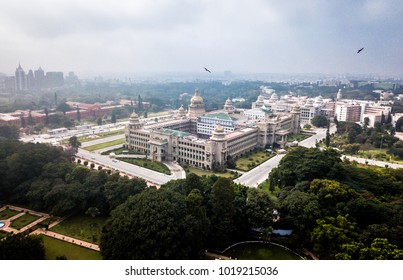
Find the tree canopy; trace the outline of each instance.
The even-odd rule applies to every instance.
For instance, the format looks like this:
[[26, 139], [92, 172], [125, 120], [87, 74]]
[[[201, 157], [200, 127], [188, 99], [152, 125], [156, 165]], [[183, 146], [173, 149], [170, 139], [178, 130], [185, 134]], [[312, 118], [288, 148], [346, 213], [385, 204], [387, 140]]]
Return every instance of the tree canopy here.
[[0, 240], [0, 260], [41, 260], [45, 259], [45, 250], [43, 242], [42, 237], [35, 235], [29, 235], [17, 234], [8, 236]]
[[313, 117], [311, 121], [312, 124], [317, 127], [326, 127], [328, 123], [328, 118], [327, 120], [326, 116], [321, 115], [317, 115]]
[[281, 190], [279, 194], [280, 214], [279, 226], [295, 229], [296, 238], [295, 246], [309, 248], [321, 259], [402, 259], [403, 238], [397, 232], [397, 228], [401, 229], [403, 222], [403, 207], [401, 203], [401, 195], [403, 191], [403, 169], [397, 169], [361, 166], [355, 162], [341, 161], [338, 154], [328, 149], [324, 150], [301, 148], [299, 147], [289, 152], [282, 160], [277, 168], [270, 173], [271, 183], [280, 186]]

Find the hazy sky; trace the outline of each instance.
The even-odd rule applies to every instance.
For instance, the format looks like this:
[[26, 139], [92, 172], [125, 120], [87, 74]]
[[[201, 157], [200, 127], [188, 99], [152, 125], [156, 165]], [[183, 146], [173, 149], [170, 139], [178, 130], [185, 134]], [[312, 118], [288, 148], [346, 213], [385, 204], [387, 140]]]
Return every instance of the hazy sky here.
[[[397, 0], [226, 0], [32, 0], [0, 0], [0, 72], [12, 74], [20, 61], [24, 70], [42, 68], [46, 71], [74, 71], [79, 74], [92, 73], [127, 73], [150, 72], [202, 72], [204, 66], [215, 72], [230, 70], [234, 72], [299, 73], [377, 73], [391, 75], [403, 75], [403, 0]], [[362, 53], [355, 54], [360, 47], [366, 47]]]

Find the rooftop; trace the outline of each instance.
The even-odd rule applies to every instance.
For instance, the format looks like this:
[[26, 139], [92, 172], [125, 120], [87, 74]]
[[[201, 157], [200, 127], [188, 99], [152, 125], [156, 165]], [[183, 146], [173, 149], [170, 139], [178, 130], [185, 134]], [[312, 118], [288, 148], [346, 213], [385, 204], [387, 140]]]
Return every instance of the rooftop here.
[[233, 118], [226, 113], [209, 113], [211, 114], [207, 114], [201, 117], [213, 118], [214, 119], [218, 119], [222, 120], [231, 121], [235, 120], [235, 118]]
[[169, 129], [163, 129], [163, 131], [171, 134], [176, 137], [186, 137], [191, 135], [191, 133], [186, 132], [177, 130]]

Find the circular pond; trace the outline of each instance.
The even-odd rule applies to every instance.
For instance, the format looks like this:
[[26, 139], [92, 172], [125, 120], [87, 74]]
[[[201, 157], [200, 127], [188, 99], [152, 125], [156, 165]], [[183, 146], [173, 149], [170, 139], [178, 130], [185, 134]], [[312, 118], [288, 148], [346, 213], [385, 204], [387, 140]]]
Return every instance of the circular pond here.
[[244, 242], [235, 244], [226, 249], [223, 253], [223, 255], [241, 260], [299, 260], [304, 259], [298, 255], [298, 254], [283, 246], [278, 244], [266, 242], [253, 241], [251, 242]]

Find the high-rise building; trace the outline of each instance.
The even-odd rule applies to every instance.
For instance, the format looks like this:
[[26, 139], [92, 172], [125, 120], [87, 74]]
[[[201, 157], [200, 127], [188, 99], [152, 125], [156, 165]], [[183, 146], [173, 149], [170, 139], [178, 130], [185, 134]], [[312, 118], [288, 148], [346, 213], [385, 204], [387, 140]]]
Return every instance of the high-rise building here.
[[45, 79], [46, 83], [46, 87], [50, 88], [55, 87], [59, 87], [64, 85], [64, 81], [63, 72], [47, 72], [46, 75]]
[[17, 91], [22, 91], [27, 89], [27, 78], [24, 70], [23, 69], [20, 64], [19, 65], [15, 72], [15, 87]]
[[39, 69], [34, 71], [35, 81], [35, 88], [37, 89], [41, 89], [44, 85], [45, 76], [44, 72], [40, 66]]
[[27, 75], [27, 89], [30, 90], [34, 88], [35, 83], [34, 74], [32, 70], [29, 70], [29, 71]]

